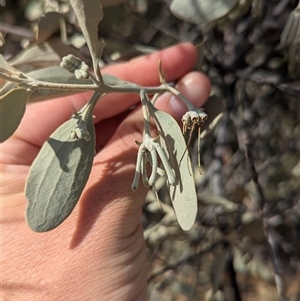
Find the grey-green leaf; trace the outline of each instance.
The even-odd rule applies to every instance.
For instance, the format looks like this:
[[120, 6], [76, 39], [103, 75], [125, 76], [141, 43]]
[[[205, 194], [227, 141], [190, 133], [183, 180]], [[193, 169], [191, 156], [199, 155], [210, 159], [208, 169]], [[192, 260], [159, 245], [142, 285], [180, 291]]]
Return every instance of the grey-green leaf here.
[[[0, 128], [1, 128], [0, 133], [0, 141], [1, 143], [10, 137], [15, 131], [19, 125], [24, 115], [26, 107], [26, 102], [31, 92], [29, 90], [22, 88], [13, 89], [5, 94], [0, 96], [0, 123], [1, 121]], [[1, 93], [2, 95], [2, 90]]]
[[[95, 150], [95, 136], [92, 113], [85, 115], [85, 111], [76, 115], [57, 129], [43, 146], [38, 156], [32, 164], [26, 184], [25, 194], [28, 199], [28, 205], [26, 213], [27, 222], [30, 228], [37, 232], [43, 232], [51, 230], [59, 225], [70, 215], [78, 201], [89, 177], [92, 166]], [[75, 129], [82, 128], [83, 122], [89, 134], [89, 139], [75, 139], [71, 134]]]
[[[151, 115], [154, 119], [158, 127], [162, 147], [163, 147], [175, 174], [175, 178], [176, 182], [174, 186], [168, 184], [171, 199], [177, 218], [178, 222], [182, 229], [186, 231], [191, 228], [195, 221], [197, 213], [197, 197], [195, 187], [194, 177], [193, 177], [191, 164], [188, 152], [185, 152], [186, 144], [179, 126], [172, 116], [162, 111], [157, 110], [150, 102], [148, 107]], [[179, 161], [185, 151], [180, 167]]]
[[18, 76], [21, 72], [17, 70], [8, 63], [0, 53], [0, 72], [6, 74], [8, 73], [9, 74], [13, 75]]
[[101, 5], [99, 0], [86, 0], [82, 1], [74, 0], [70, 0], [70, 3], [75, 13], [84, 36], [87, 42], [92, 58], [94, 71], [96, 75], [98, 80], [102, 79], [99, 67], [99, 61], [101, 57], [104, 48], [104, 44], [98, 37], [98, 25], [103, 17], [103, 13]]
[[184, 0], [186, 1], [178, 0], [173, 0], [170, 7], [172, 13], [177, 17], [184, 21], [193, 23], [197, 24], [206, 23], [212, 22], [228, 14], [238, 2], [238, 0]]

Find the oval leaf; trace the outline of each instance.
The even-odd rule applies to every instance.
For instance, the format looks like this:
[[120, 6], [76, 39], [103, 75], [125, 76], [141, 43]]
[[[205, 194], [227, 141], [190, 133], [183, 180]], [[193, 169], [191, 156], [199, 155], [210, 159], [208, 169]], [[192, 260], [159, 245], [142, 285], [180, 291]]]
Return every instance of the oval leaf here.
[[[171, 199], [177, 218], [178, 222], [182, 229], [186, 231], [191, 228], [195, 221], [197, 213], [197, 197], [195, 187], [194, 177], [193, 177], [191, 164], [188, 152], [185, 152], [186, 144], [180, 128], [176, 121], [168, 114], [162, 111], [157, 110], [150, 102], [148, 107], [151, 115], [157, 124], [160, 136], [160, 142], [166, 153], [175, 175], [176, 182], [174, 186], [168, 185]], [[180, 167], [179, 162], [184, 153]]]
[[[32, 164], [26, 184], [25, 194], [29, 202], [26, 213], [27, 222], [30, 228], [37, 232], [43, 232], [51, 230], [59, 225], [70, 215], [78, 201], [88, 179], [92, 166], [95, 149], [95, 137], [92, 113], [85, 118], [85, 114], [81, 113], [74, 116], [57, 129], [43, 146], [38, 156]], [[83, 139], [77, 139], [71, 134], [75, 130], [80, 132], [84, 124]], [[86, 131], [90, 135], [86, 140]], [[77, 134], [78, 138], [82, 138]]]
[[101, 57], [104, 48], [104, 44], [98, 37], [98, 25], [103, 17], [103, 13], [101, 5], [99, 0], [86, 0], [82, 1], [74, 0], [70, 0], [70, 3], [76, 15], [80, 27], [88, 45], [92, 58], [94, 71], [99, 81], [102, 77], [100, 71], [99, 65], [99, 61]]
[[2, 142], [9, 138], [15, 131], [19, 125], [24, 115], [26, 107], [26, 102], [31, 92], [29, 90], [22, 88], [15, 88], [5, 94], [0, 96], [0, 115], [1, 125], [0, 138], [0, 142]]
[[174, 0], [171, 4], [170, 8], [172, 13], [177, 17], [182, 20], [193, 23], [198, 24], [212, 22], [228, 14], [238, 2], [238, 0], [184, 0], [186, 1], [178, 0]]

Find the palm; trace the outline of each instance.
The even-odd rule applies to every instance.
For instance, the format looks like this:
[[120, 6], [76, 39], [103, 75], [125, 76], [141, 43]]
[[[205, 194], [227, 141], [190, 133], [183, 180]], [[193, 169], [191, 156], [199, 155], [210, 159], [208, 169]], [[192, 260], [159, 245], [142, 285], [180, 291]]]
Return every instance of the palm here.
[[[30, 166], [44, 141], [61, 123], [68, 119], [73, 111], [79, 110], [88, 99], [88, 94], [81, 94], [47, 102], [28, 105], [25, 117], [14, 136], [2, 145], [3, 200], [2, 204], [3, 246], [3, 283], [4, 296], [10, 296], [9, 300], [78, 300], [117, 300], [144, 300], [146, 289], [146, 267], [145, 250], [142, 228], [140, 222], [141, 209], [146, 191], [142, 186], [135, 194], [131, 190], [131, 182], [133, 178], [137, 147], [133, 141], [141, 140], [143, 124], [139, 107], [132, 111], [128, 110], [139, 101], [137, 97], [123, 94], [107, 96], [100, 101], [94, 113], [97, 139], [97, 153], [88, 183], [79, 203], [70, 217], [55, 230], [41, 234], [33, 232], [26, 226], [24, 215], [27, 203], [23, 193], [26, 177]], [[113, 74], [123, 79], [147, 86], [158, 84], [157, 62], [161, 58], [169, 80], [180, 78], [192, 68], [195, 61], [195, 49], [186, 43], [151, 56], [138, 59], [126, 65], [107, 67], [104, 72]], [[207, 98], [210, 86], [204, 76], [194, 72], [189, 79], [193, 86], [198, 85], [197, 89], [184, 92], [196, 106], [201, 106]], [[167, 102], [167, 94], [157, 103], [160, 108], [173, 113]], [[203, 95], [194, 92], [202, 89]]]

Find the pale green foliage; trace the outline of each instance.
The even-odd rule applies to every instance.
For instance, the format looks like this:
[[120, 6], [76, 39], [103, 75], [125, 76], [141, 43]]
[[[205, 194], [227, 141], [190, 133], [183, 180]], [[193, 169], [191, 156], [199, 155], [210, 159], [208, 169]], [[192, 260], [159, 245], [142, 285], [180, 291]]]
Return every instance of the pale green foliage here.
[[93, 68], [98, 80], [102, 79], [99, 67], [99, 61], [102, 55], [104, 47], [104, 43], [98, 39], [98, 25], [100, 21], [101, 21], [103, 17], [103, 13], [102, 8], [98, 0], [86, 0], [88, 1], [69, 0], [74, 10], [78, 20], [80, 26], [84, 36], [86, 40], [91, 54], [93, 62]]
[[228, 14], [234, 7], [238, 2], [238, 0], [187, 0], [183, 1], [181, 0], [173, 0], [170, 8], [172, 13], [177, 17], [187, 22], [198, 24], [203, 24], [207, 23], [212, 22]]
[[0, 118], [1, 122], [0, 127], [1, 128], [0, 133], [0, 142], [2, 142], [9, 138], [15, 131], [19, 125], [24, 115], [26, 106], [26, 102], [31, 92], [32, 91], [22, 88], [18, 88], [10, 91], [5, 94], [0, 96]]
[[[32, 230], [39, 232], [49, 231], [56, 227], [68, 217], [77, 203], [88, 179], [92, 166], [94, 156], [95, 142], [95, 136], [92, 113], [95, 104], [99, 97], [97, 93], [94, 97], [82, 112], [76, 114], [55, 131], [44, 145], [31, 167], [27, 181], [25, 190], [25, 194], [29, 202], [26, 213], [26, 218], [29, 225]], [[83, 124], [88, 135], [89, 139], [81, 139], [72, 135], [73, 130], [82, 128]]]
[[[160, 62], [158, 71], [160, 76], [161, 85], [154, 87], [143, 87], [136, 84], [124, 81], [111, 75], [102, 76], [98, 65], [103, 49], [103, 42], [98, 39], [98, 24], [102, 18], [102, 9], [98, 0], [88, 0], [82, 1], [70, 0], [71, 4], [76, 14], [78, 21], [88, 45], [92, 57], [95, 76], [88, 70], [88, 66], [78, 56], [68, 55], [62, 58], [61, 67], [57, 66], [49, 67], [26, 74], [19, 71], [6, 62], [1, 55], [0, 77], [10, 82], [1, 89], [1, 141], [6, 140], [17, 128], [25, 111], [26, 102], [45, 100], [61, 96], [84, 91], [94, 91], [93, 96], [86, 106], [57, 129], [43, 145], [40, 152], [32, 164], [26, 184], [25, 192], [28, 202], [26, 217], [28, 224], [32, 230], [39, 232], [52, 230], [64, 221], [71, 213], [81, 196], [90, 174], [95, 153], [95, 136], [93, 120], [93, 109], [101, 97], [109, 93], [138, 93], [141, 98], [144, 122], [144, 133], [142, 142], [137, 142], [139, 146], [136, 169], [132, 187], [133, 191], [138, 188], [139, 179], [141, 174], [144, 185], [154, 187], [157, 179], [164, 176], [167, 180], [167, 184], [178, 221], [183, 230], [189, 230], [194, 223], [197, 213], [197, 198], [191, 164], [184, 137], [176, 121], [167, 113], [157, 110], [154, 106], [155, 101], [161, 93], [168, 91], [175, 95], [187, 106], [188, 112], [184, 117], [184, 134], [192, 133], [195, 127], [200, 128], [207, 116], [202, 109], [197, 109], [176, 89], [167, 83], [163, 75], [162, 67]], [[151, 136], [150, 125], [151, 117], [155, 121], [159, 134], [156, 138]], [[149, 178], [146, 166], [149, 162], [152, 169]], [[188, 143], [191, 135], [186, 135]], [[150, 95], [154, 95], [151, 100]]]
[[[161, 140], [161, 145], [168, 157], [168, 161], [170, 162], [176, 180], [175, 185], [169, 185], [173, 183], [168, 183], [171, 198], [173, 207], [174, 207], [178, 222], [183, 230], [189, 230], [194, 223], [197, 213], [197, 198], [194, 181], [190, 159], [188, 153], [185, 152], [186, 144], [181, 132], [180, 128], [172, 116], [162, 111], [157, 110], [157, 109], [149, 103], [149, 110], [155, 121], [158, 127]], [[178, 165], [183, 153], [185, 153], [182, 159], [182, 164]]]
[[[156, 180], [158, 172], [158, 155], [162, 162], [168, 181], [170, 185], [175, 185], [175, 177], [165, 153], [161, 146], [159, 142], [159, 137], [151, 138], [147, 132], [144, 136], [143, 142], [140, 145], [138, 152], [137, 162], [136, 167], [136, 171], [132, 186], [132, 190], [137, 190], [139, 178], [140, 174], [142, 174], [144, 186], [153, 186]], [[151, 163], [152, 170], [150, 178], [148, 180], [146, 169], [146, 163]]]
[[[149, 122], [151, 113], [149, 109], [151, 110], [152, 105], [146, 91], [142, 88], [140, 95], [142, 103], [142, 107], [144, 119], [144, 129], [143, 142], [138, 144], [140, 145], [138, 152], [135, 175], [132, 186], [132, 189], [135, 190], [138, 188], [138, 182], [141, 173], [142, 175], [143, 182], [145, 186], [154, 186], [157, 176], [160, 172], [158, 165], [158, 155], [160, 158], [165, 171], [162, 174], [167, 176], [168, 183], [171, 185], [175, 185], [175, 176], [172, 169], [165, 152], [162, 148], [159, 142], [159, 136], [154, 138], [151, 137]], [[149, 180], [147, 175], [146, 166], [147, 163], [151, 164], [152, 170]], [[154, 98], [159, 95], [158, 93]]]

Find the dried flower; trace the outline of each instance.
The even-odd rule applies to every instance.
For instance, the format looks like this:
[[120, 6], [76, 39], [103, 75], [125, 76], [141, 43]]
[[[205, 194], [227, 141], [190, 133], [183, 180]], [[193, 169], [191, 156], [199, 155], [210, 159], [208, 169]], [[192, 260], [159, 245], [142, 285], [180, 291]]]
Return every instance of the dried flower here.
[[[188, 130], [189, 132], [187, 144], [187, 147], [189, 146], [191, 140], [192, 134], [196, 127], [198, 127], [198, 165], [200, 173], [201, 173], [200, 166], [200, 133], [201, 127], [208, 116], [204, 111], [201, 107], [200, 109], [195, 109], [191, 111], [186, 112], [183, 116], [182, 118], [183, 128], [183, 134], [186, 135]], [[180, 160], [180, 162], [181, 162], [187, 149], [187, 148], [186, 148]]]

